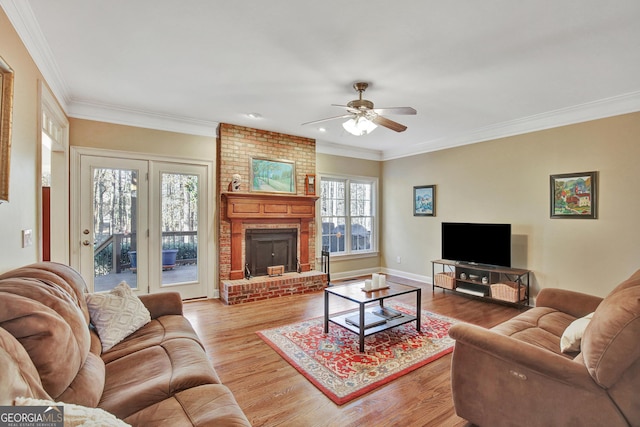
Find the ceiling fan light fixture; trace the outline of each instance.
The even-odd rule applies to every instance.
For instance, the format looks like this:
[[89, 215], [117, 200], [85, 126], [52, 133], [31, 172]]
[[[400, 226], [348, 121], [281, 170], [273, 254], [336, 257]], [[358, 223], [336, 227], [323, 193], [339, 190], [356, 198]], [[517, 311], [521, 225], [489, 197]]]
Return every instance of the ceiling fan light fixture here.
[[370, 133], [377, 128], [377, 125], [363, 116], [359, 116], [350, 119], [343, 123], [343, 127], [346, 131], [355, 136], [360, 136], [365, 135]]

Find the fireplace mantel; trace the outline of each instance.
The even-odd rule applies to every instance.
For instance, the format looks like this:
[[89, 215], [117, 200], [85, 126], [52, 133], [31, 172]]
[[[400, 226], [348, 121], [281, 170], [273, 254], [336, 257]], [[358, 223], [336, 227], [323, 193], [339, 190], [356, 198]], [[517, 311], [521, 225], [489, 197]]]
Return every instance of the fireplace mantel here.
[[226, 215], [229, 220], [260, 218], [295, 219], [309, 219], [313, 220], [315, 217], [315, 203], [319, 197], [277, 194], [226, 192], [221, 194], [227, 201]]
[[242, 246], [244, 225], [248, 223], [253, 224], [295, 223], [300, 225], [299, 245], [300, 253], [300, 267], [303, 272], [310, 271], [309, 254], [309, 228], [315, 219], [315, 203], [319, 197], [265, 193], [223, 192], [222, 196], [226, 202], [226, 218], [231, 224], [231, 266], [230, 279], [234, 280], [244, 277], [243, 255]]

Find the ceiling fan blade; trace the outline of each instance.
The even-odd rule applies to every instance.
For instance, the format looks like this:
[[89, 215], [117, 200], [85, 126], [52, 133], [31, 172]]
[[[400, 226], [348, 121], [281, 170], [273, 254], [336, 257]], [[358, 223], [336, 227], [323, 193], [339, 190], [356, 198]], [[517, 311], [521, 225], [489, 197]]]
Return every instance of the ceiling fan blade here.
[[414, 115], [418, 113], [414, 108], [410, 107], [390, 107], [388, 108], [376, 108], [372, 110], [378, 114], [386, 115], [385, 114], [408, 115]]
[[397, 132], [401, 132], [406, 131], [407, 127], [401, 124], [378, 115], [378, 116], [375, 117], [371, 119], [376, 125], [382, 126], [388, 128]]
[[302, 123], [302, 126], [307, 125], [320, 123], [336, 119], [347, 118], [351, 117], [354, 115], [352, 114], [346, 114], [338, 116], [323, 119]]

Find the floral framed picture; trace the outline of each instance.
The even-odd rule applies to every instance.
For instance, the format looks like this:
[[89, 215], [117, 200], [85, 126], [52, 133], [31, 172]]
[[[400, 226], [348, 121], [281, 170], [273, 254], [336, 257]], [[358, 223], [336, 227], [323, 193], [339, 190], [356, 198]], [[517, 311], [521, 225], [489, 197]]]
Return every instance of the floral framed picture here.
[[250, 159], [250, 192], [257, 192], [286, 193], [296, 194], [296, 179], [295, 162], [286, 160], [278, 160], [254, 157]]
[[597, 202], [598, 198], [597, 185], [597, 172], [591, 172], [573, 173], [550, 175], [550, 202], [551, 210], [550, 214], [551, 218], [597, 219]]
[[414, 186], [413, 191], [413, 216], [435, 216], [435, 185], [425, 185], [423, 186]]

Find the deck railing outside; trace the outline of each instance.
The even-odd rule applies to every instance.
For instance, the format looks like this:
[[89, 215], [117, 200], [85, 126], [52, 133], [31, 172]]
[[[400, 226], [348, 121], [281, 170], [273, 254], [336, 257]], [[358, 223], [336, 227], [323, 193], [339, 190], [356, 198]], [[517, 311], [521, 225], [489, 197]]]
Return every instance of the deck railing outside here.
[[[130, 251], [136, 250], [135, 246], [132, 248], [132, 241], [135, 242], [135, 233], [124, 234], [120, 233], [97, 237], [94, 249], [94, 276], [100, 276], [115, 273], [119, 273], [131, 267]], [[176, 265], [197, 263], [197, 231], [182, 231], [178, 232], [162, 232], [162, 249], [178, 249], [176, 261]]]

